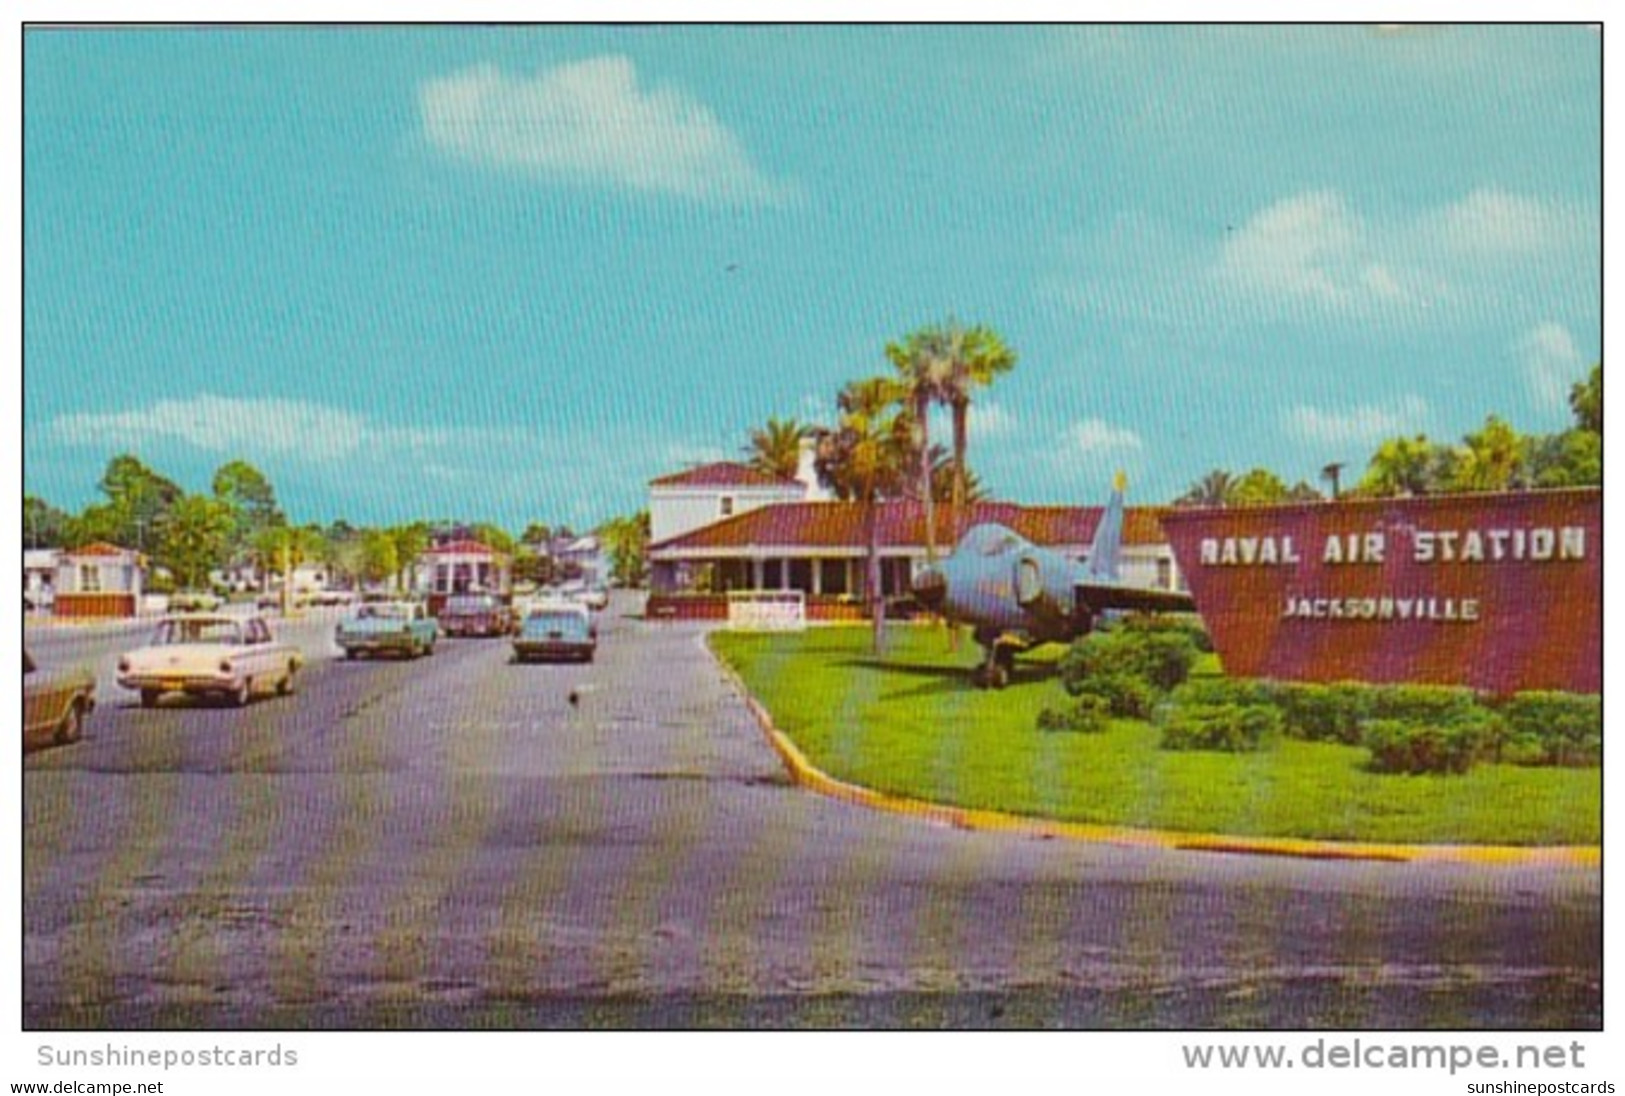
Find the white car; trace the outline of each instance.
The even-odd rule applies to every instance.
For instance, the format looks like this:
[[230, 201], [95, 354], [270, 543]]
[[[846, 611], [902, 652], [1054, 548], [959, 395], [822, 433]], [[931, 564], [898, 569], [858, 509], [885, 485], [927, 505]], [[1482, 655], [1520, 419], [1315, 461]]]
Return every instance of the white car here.
[[275, 641], [266, 622], [260, 617], [239, 618], [212, 614], [189, 614], [169, 617], [157, 625], [148, 644], [119, 658], [117, 683], [140, 694], [142, 707], [153, 707], [166, 692], [223, 697], [240, 707], [246, 705], [254, 692], [270, 688], [283, 695], [292, 692], [294, 676], [305, 660], [298, 648]]

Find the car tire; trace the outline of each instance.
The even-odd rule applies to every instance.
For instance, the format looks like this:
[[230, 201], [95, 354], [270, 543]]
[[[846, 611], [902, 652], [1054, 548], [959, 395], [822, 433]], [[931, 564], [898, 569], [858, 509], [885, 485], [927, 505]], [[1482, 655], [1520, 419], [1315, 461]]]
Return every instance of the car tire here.
[[246, 676], [236, 691], [230, 694], [230, 699], [232, 706], [240, 708], [248, 706], [252, 695], [252, 680]]
[[159, 694], [158, 690], [152, 689], [144, 689], [140, 691], [140, 701], [141, 707], [149, 709], [156, 707], [159, 699]]
[[285, 675], [278, 682], [276, 691], [279, 696], [291, 696], [294, 690], [294, 681], [295, 667], [290, 664]]
[[83, 709], [79, 701], [75, 700], [69, 707], [62, 720], [56, 729], [54, 737], [57, 744], [64, 745], [78, 741], [82, 735], [83, 725]]

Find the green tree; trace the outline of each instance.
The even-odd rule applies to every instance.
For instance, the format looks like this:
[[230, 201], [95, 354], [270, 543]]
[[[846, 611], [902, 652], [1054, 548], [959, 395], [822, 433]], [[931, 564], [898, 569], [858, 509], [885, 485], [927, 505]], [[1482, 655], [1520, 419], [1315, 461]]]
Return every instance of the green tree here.
[[186, 494], [180, 486], [148, 467], [133, 455], [122, 454], [111, 459], [97, 488], [108, 498], [107, 509], [96, 514], [90, 523], [97, 535], [93, 538], [108, 540], [123, 546], [145, 549], [156, 545], [165, 516]]
[[360, 558], [359, 569], [361, 577], [368, 583], [381, 583], [397, 575], [400, 569], [399, 558], [395, 539], [387, 529], [368, 528], [362, 532], [360, 538]]
[[1436, 491], [1452, 474], [1453, 457], [1445, 450], [1431, 442], [1423, 434], [1412, 437], [1396, 437], [1383, 442], [1372, 457], [1358, 488], [1362, 495], [1381, 497], [1404, 495], [1424, 495]]
[[1261, 467], [1250, 470], [1234, 482], [1226, 498], [1225, 504], [1231, 506], [1250, 506], [1282, 504], [1293, 500], [1291, 491], [1278, 475]]
[[1504, 491], [1520, 484], [1524, 468], [1525, 441], [1509, 424], [1497, 416], [1490, 415], [1481, 429], [1464, 437], [1464, 446], [1457, 451], [1452, 476], [1444, 483], [1448, 490], [1467, 492]]
[[1556, 434], [1527, 438], [1524, 459], [1525, 472], [1530, 485], [1537, 488], [1561, 488], [1585, 486], [1600, 486], [1602, 482], [1602, 438], [1600, 433], [1578, 428]]
[[1236, 480], [1230, 472], [1220, 469], [1214, 469], [1190, 487], [1185, 493], [1174, 500], [1174, 505], [1184, 507], [1221, 507], [1227, 505]]
[[1602, 382], [1600, 361], [1593, 366], [1588, 379], [1573, 386], [1570, 396], [1570, 404], [1576, 419], [1578, 429], [1600, 434], [1602, 426]]
[[518, 544], [512, 535], [495, 524], [482, 522], [473, 524], [470, 530], [473, 539], [499, 553], [512, 557]]
[[[866, 536], [866, 588], [871, 608], [874, 650], [878, 654], [885, 650], [885, 613], [878, 540], [878, 512], [881, 499], [899, 496], [916, 440], [901, 405], [914, 396], [910, 386], [885, 376], [850, 382], [841, 392], [837, 401], [841, 414], [838, 429], [820, 439], [817, 467], [821, 478], [839, 498], [857, 500], [864, 508]], [[932, 513], [926, 489], [926, 511], [928, 524]]]
[[38, 496], [24, 495], [24, 520], [23, 529], [26, 546], [32, 549], [65, 547], [71, 519], [69, 514], [56, 508]]
[[411, 588], [410, 573], [420, 557], [428, 548], [431, 542], [429, 525], [423, 521], [395, 527], [389, 531], [395, 543], [399, 568], [398, 585], [403, 591]]
[[794, 478], [799, 467], [801, 441], [809, 432], [809, 427], [792, 418], [783, 420], [771, 416], [763, 427], [751, 431], [749, 444], [745, 449], [751, 467], [763, 473], [789, 479]]
[[[947, 405], [955, 365], [951, 357], [953, 348], [948, 326], [930, 326], [911, 333], [901, 341], [887, 344], [885, 355], [897, 372], [909, 413], [905, 418], [888, 412], [888, 427], [908, 427], [918, 495], [924, 504], [927, 562], [934, 565], [936, 558], [936, 535], [931, 474], [929, 416], [932, 405]], [[851, 384], [843, 394], [852, 390]]]
[[272, 485], [261, 471], [247, 462], [239, 459], [221, 466], [214, 475], [211, 486], [215, 498], [228, 506], [237, 517], [242, 541], [246, 542], [263, 529], [285, 521]]
[[980, 325], [965, 329], [950, 320], [946, 342], [951, 367], [946, 389], [947, 400], [952, 414], [953, 433], [954, 475], [951, 502], [955, 535], [960, 533], [963, 507], [968, 500], [970, 475], [967, 464], [969, 420], [973, 394], [977, 389], [990, 386], [996, 378], [1013, 370], [1017, 360], [1016, 354], [992, 328]]
[[205, 582], [210, 571], [222, 565], [227, 558], [235, 525], [231, 509], [219, 500], [202, 495], [190, 495], [182, 498], [168, 508], [154, 558], [181, 579], [183, 586], [195, 589]]
[[609, 555], [611, 566], [611, 576], [617, 584], [638, 589], [643, 585], [646, 569], [646, 555], [650, 532], [650, 516], [648, 510], [641, 510], [632, 515], [614, 518], [599, 529], [598, 535]]

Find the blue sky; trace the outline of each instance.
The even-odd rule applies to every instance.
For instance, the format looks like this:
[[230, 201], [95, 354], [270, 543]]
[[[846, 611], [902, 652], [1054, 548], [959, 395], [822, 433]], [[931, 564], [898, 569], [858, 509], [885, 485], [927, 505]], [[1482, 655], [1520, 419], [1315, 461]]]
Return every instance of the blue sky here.
[[1295, 481], [1338, 459], [1360, 467], [1382, 437], [1420, 432], [1451, 441], [1497, 412], [1528, 432], [1567, 425], [1566, 391], [1600, 355], [1600, 36], [1584, 28], [540, 28], [32, 31], [25, 36], [24, 487], [70, 509], [89, 501], [106, 460], [128, 449], [193, 490], [239, 455], [266, 470], [295, 520], [386, 522], [420, 516], [584, 524], [643, 505], [648, 480], [696, 461], [736, 456], [748, 430], [772, 415], [824, 420], [843, 381], [885, 370], [884, 343], [948, 315], [997, 327], [1021, 359], [973, 411], [973, 465], [996, 496], [1030, 502], [1096, 502], [1120, 465], [1138, 501], [1167, 501], [1211, 468], [1266, 466]]

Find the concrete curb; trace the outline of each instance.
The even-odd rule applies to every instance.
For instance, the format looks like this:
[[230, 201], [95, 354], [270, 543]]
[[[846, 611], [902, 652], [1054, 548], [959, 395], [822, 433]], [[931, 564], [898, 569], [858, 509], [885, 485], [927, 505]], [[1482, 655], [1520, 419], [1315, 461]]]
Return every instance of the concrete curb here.
[[752, 695], [742, 678], [720, 658], [701, 634], [700, 641], [746, 703], [767, 740], [780, 757], [795, 784], [827, 797], [869, 808], [969, 830], [1015, 833], [1038, 838], [1063, 839], [1110, 845], [1309, 859], [1408, 863], [1429, 862], [1517, 867], [1538, 865], [1592, 868], [1601, 866], [1600, 846], [1529, 847], [1520, 846], [1420, 845], [1344, 842], [1289, 838], [1244, 837], [1066, 822], [985, 809], [957, 807], [894, 795], [837, 780], [813, 766], [795, 744], [777, 728], [764, 706]]

